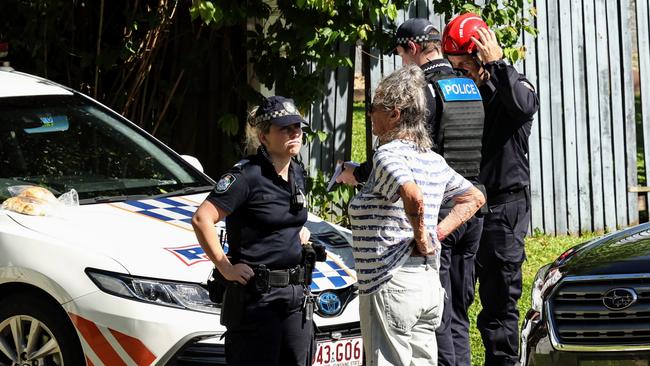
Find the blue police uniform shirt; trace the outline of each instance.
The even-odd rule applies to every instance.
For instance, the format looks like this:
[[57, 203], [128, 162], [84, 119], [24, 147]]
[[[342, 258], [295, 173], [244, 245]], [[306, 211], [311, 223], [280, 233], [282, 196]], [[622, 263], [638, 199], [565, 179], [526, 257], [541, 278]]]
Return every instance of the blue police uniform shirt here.
[[302, 167], [294, 161], [291, 162], [289, 172], [289, 183], [279, 176], [270, 162], [259, 150], [256, 155], [250, 156], [238, 163], [225, 174], [221, 178], [207, 198], [211, 202], [229, 213], [225, 220], [229, 249], [228, 253], [233, 263], [242, 262], [251, 265], [265, 264], [270, 270], [291, 268], [302, 262], [302, 248], [299, 233], [307, 219], [307, 208], [291, 210], [292, 183], [304, 193], [304, 175]]

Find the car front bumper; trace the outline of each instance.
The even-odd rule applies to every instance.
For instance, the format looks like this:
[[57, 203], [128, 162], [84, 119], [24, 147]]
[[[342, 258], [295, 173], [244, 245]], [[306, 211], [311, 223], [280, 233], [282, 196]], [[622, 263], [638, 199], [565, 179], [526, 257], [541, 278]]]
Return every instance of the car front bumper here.
[[67, 303], [64, 307], [76, 328], [87, 360], [94, 365], [131, 364], [147, 364], [164, 365], [185, 346], [206, 339], [219, 339], [226, 330], [219, 323], [219, 315], [186, 310], [146, 303], [123, 298], [98, 291]]
[[595, 351], [591, 349], [566, 351], [555, 348], [552, 343], [547, 322], [541, 318], [539, 313], [531, 310], [526, 316], [522, 325], [521, 340], [521, 366], [530, 366], [560, 365], [565, 366], [650, 366], [650, 351], [626, 351], [623, 346], [621, 350], [613, 351]]
[[[75, 326], [83, 348], [88, 364], [97, 365], [137, 364], [175, 366], [225, 365], [225, 353], [222, 337], [226, 330], [219, 322], [219, 315], [169, 307], [126, 299], [98, 291], [64, 304], [64, 308]], [[355, 297], [346, 307], [341, 315], [331, 318], [324, 318], [314, 315], [317, 331], [317, 340], [336, 339], [342, 336], [360, 336], [358, 321], [358, 298]]]

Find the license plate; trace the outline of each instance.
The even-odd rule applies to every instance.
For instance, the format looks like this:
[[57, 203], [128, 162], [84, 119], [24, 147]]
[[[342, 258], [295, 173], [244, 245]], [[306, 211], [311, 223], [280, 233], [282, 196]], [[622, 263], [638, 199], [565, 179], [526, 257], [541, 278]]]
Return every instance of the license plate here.
[[317, 343], [316, 359], [312, 366], [359, 366], [363, 364], [363, 343], [361, 337], [354, 337], [352, 338], [346, 338], [338, 340], [322, 341]]

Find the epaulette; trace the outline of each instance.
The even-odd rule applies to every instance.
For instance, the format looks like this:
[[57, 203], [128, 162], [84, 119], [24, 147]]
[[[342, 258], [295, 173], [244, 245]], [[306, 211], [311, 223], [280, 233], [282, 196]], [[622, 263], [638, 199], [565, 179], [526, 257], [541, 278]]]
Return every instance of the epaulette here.
[[250, 160], [248, 159], [242, 159], [235, 164], [234, 164], [233, 168], [241, 170], [244, 166], [250, 162]]

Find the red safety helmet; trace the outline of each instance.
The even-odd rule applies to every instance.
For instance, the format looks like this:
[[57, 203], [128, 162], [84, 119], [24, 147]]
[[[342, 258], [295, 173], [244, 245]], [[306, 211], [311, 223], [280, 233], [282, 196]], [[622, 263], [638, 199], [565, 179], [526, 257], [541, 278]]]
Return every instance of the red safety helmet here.
[[442, 45], [443, 51], [445, 54], [456, 55], [471, 54], [475, 52], [476, 46], [471, 39], [472, 36], [479, 40], [478, 28], [490, 29], [480, 16], [474, 13], [465, 13], [454, 18], [448, 23], [443, 32]]

